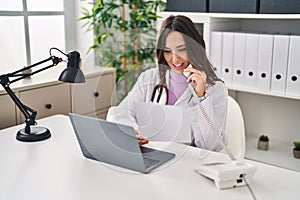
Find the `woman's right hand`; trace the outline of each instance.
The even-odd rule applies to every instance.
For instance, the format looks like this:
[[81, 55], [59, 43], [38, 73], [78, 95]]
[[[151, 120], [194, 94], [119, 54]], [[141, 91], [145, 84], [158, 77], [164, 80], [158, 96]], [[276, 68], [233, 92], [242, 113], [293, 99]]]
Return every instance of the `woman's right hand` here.
[[136, 135], [136, 136], [138, 140], [139, 145], [144, 145], [150, 142], [149, 141], [149, 140], [146, 139], [141, 136], [138, 131], [135, 131]]

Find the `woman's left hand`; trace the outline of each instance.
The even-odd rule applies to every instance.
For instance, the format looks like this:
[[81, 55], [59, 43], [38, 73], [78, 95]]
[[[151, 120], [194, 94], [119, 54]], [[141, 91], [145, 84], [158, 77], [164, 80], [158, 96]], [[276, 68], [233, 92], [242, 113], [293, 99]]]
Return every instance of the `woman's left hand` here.
[[194, 88], [195, 92], [196, 93], [198, 97], [204, 96], [205, 95], [206, 83], [206, 75], [204, 71], [200, 71], [194, 68], [188, 68], [184, 69], [184, 72], [189, 72], [191, 73], [190, 76], [188, 76], [187, 80], [188, 84], [191, 80], [194, 84]]
[[138, 142], [140, 146], [144, 145], [150, 142], [149, 141], [149, 140], [146, 139], [141, 136], [138, 131], [135, 131], [137, 139], [138, 139]]

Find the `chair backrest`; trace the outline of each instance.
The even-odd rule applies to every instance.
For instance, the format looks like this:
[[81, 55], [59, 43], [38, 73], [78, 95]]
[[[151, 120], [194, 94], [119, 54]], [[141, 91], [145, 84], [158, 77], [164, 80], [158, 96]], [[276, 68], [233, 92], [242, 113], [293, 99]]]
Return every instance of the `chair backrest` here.
[[[230, 150], [234, 156], [234, 157], [238, 159], [240, 158], [244, 158], [245, 152], [245, 132], [243, 115], [239, 105], [231, 96], [228, 96], [228, 101], [227, 118], [226, 122], [225, 133], [227, 136], [228, 143], [227, 146]], [[226, 153], [223, 149], [221, 152], [226, 154]]]

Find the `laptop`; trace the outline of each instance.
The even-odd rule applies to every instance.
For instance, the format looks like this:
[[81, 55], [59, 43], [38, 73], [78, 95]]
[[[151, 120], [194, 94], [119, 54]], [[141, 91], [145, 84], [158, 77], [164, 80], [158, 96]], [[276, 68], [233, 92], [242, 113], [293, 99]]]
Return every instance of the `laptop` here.
[[138, 102], [135, 106], [136, 119], [138, 124], [139, 132], [143, 137], [152, 141], [169, 141], [190, 144], [192, 140], [191, 121], [190, 116], [190, 112], [187, 108], [175, 106], [165, 105], [156, 104], [151, 102], [147, 103], [143, 102]]
[[70, 113], [69, 116], [77, 139], [83, 154], [87, 158], [107, 163], [143, 173], [148, 173], [158, 167], [175, 157], [176, 154], [145, 147], [141, 147], [138, 143], [135, 133], [135, 131], [132, 127], [111, 122], [100, 119], [77, 114]]

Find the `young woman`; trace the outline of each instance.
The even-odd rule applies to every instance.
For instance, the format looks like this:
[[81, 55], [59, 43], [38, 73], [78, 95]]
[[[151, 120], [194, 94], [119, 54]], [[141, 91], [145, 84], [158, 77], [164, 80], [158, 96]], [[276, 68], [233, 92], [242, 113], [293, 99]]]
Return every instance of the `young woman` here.
[[[138, 127], [135, 119], [134, 106], [137, 102], [151, 102], [170, 105], [187, 107], [191, 112], [190, 120], [192, 121], [192, 134], [193, 136], [192, 145], [209, 150], [220, 151], [222, 148], [213, 129], [218, 133], [226, 144], [226, 138], [224, 133], [227, 109], [227, 100], [228, 92], [222, 80], [217, 77], [209, 61], [206, 56], [205, 47], [205, 43], [202, 37], [198, 32], [194, 24], [188, 17], [180, 16], [171, 16], [163, 21], [156, 48], [156, 54], [158, 63], [158, 67], [147, 70], [141, 74], [133, 88], [119, 105], [109, 109], [107, 120], [125, 124], [132, 126], [137, 131], [137, 135], [140, 145], [145, 144], [149, 142], [138, 134]], [[199, 107], [200, 102], [201, 103], [212, 123], [214, 128], [210, 126]], [[188, 83], [192, 83], [194, 92], [188, 87]]]

